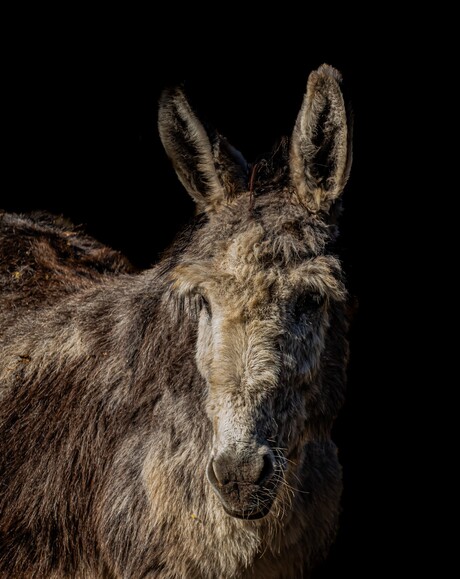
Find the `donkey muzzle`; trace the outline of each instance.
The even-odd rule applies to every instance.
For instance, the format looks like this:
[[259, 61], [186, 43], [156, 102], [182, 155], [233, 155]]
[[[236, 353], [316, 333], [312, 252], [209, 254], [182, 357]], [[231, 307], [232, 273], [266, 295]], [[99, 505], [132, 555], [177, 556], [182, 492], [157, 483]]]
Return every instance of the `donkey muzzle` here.
[[267, 446], [263, 446], [254, 451], [237, 452], [233, 450], [225, 450], [219, 453], [209, 461], [207, 469], [207, 477], [213, 489], [220, 500], [225, 511], [232, 516], [244, 519], [256, 519], [264, 517], [269, 512], [276, 494], [275, 460], [272, 452]]

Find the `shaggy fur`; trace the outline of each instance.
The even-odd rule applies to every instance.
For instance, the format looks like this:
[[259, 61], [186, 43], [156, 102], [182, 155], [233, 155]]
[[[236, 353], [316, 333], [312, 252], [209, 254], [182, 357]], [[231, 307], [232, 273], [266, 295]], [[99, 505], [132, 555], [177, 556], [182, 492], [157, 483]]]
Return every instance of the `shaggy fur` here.
[[162, 141], [185, 188], [197, 203], [198, 215], [153, 269], [137, 273], [122, 257], [53, 216], [0, 214], [0, 576], [20, 578], [161, 578], [165, 579], [308, 578], [313, 567], [327, 552], [336, 531], [341, 490], [341, 470], [330, 431], [343, 400], [347, 354], [347, 298], [338, 258], [332, 254], [338, 199], [347, 179], [351, 160], [350, 139], [338, 72], [325, 64], [310, 75], [303, 104], [291, 140], [284, 140], [271, 157], [253, 167], [216, 132], [204, 129], [180, 89], [165, 91], [160, 103], [159, 128]]

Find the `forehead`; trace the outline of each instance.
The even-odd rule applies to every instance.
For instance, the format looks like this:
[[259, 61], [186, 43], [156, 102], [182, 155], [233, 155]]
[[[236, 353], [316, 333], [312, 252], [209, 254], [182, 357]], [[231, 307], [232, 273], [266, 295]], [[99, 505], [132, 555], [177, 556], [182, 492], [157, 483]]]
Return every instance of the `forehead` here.
[[198, 239], [200, 254], [214, 254], [219, 260], [225, 255], [227, 259], [226, 264], [237, 268], [241, 262], [253, 261], [263, 265], [279, 264], [288, 266], [316, 255], [324, 254], [325, 247], [331, 236], [331, 228], [326, 225], [323, 220], [309, 214], [303, 205], [297, 202], [290, 191], [281, 189], [259, 197], [242, 196], [210, 217]]
[[249, 298], [257, 295], [260, 299], [274, 297], [289, 297], [294, 293], [310, 289], [325, 295], [337, 293], [341, 276], [340, 264], [335, 257], [322, 254], [316, 255], [304, 247], [300, 248], [290, 235], [284, 234], [275, 239], [268, 238], [261, 227], [254, 227], [234, 237], [225, 248], [219, 259], [215, 258], [212, 270], [201, 280], [203, 286], [229, 296], [234, 293], [240, 296], [245, 295]]
[[305, 208], [291, 204], [287, 206], [280, 201], [277, 206], [264, 207], [256, 206], [252, 212], [247, 206], [227, 207], [218, 215], [212, 217], [201, 233], [196, 249], [194, 262], [183, 263], [175, 270], [182, 282], [191, 289], [202, 289], [216, 296], [220, 295], [229, 301], [234, 296], [251, 298], [251, 294], [258, 295], [260, 299], [272, 296], [280, 297], [309, 288], [326, 295], [341, 294], [343, 290], [340, 264], [334, 256], [325, 254], [326, 243], [330, 236], [326, 224], [306, 214]]

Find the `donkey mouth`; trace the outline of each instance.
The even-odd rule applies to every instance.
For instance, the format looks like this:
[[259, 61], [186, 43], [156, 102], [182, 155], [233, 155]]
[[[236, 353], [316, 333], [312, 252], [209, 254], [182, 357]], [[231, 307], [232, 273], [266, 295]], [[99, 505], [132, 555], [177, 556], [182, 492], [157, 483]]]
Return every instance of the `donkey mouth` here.
[[207, 471], [208, 480], [213, 490], [219, 499], [225, 512], [232, 517], [247, 520], [251, 520], [260, 519], [266, 516], [270, 511], [276, 495], [275, 484], [270, 484], [262, 485], [238, 481], [226, 481], [225, 485], [218, 481], [210, 464]]
[[263, 518], [269, 513], [271, 509], [271, 505], [265, 505], [261, 508], [260, 506], [252, 508], [248, 508], [242, 511], [230, 509], [221, 499], [222, 506], [224, 510], [228, 515], [238, 519], [249, 520], [254, 520]]

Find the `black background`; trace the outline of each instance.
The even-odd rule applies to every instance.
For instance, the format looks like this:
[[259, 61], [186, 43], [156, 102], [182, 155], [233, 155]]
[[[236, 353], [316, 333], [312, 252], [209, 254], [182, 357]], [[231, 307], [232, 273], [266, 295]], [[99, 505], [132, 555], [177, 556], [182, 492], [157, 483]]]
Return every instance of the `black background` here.
[[336, 423], [335, 434], [343, 466], [345, 487], [340, 532], [329, 559], [318, 572], [316, 577], [384, 577], [392, 568], [413, 569], [414, 559], [408, 539], [419, 524], [414, 513], [414, 488], [412, 484], [414, 430], [406, 426], [413, 408], [412, 354], [407, 347], [410, 310], [405, 284], [413, 269], [414, 229], [407, 229], [414, 193], [401, 174], [408, 163], [405, 150], [410, 133], [412, 97], [418, 81], [406, 66], [413, 49], [395, 50], [401, 35], [398, 18], [385, 20], [379, 12], [351, 30], [340, 17], [333, 27], [327, 6], [320, 16], [282, 9], [269, 15], [257, 11], [251, 16], [221, 5], [219, 15], [183, 14], [178, 6], [162, 7], [162, 14], [113, 13], [42, 12], [12, 15], [3, 63], [3, 182], [0, 207], [14, 211], [44, 209], [63, 214], [109, 245], [124, 252], [137, 265], [144, 268], [155, 262], [179, 229], [191, 216], [195, 206], [179, 183], [160, 144], [156, 126], [157, 102], [163, 87], [182, 82], [200, 115], [214, 125], [251, 161], [270, 149], [280, 136], [290, 134], [303, 97], [308, 73], [326, 61], [342, 71], [344, 92], [354, 111], [354, 165], [344, 197], [341, 247], [350, 290], [360, 304], [351, 331], [351, 355], [347, 401]]

